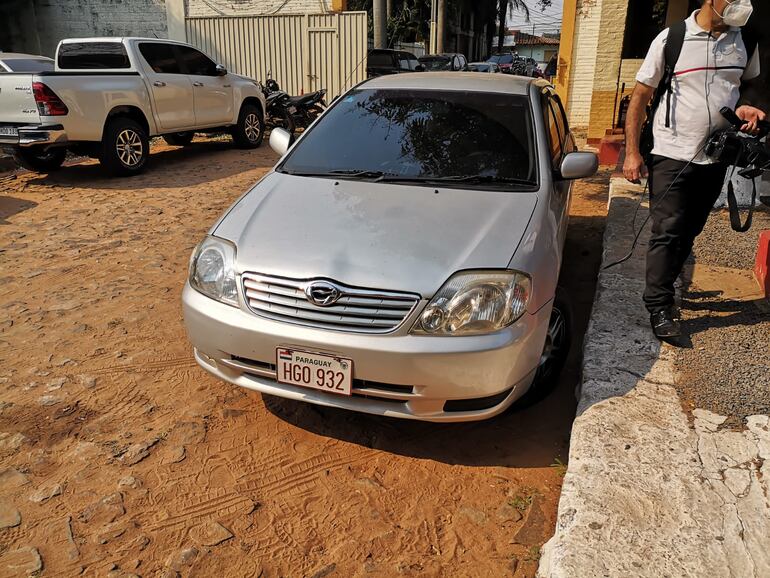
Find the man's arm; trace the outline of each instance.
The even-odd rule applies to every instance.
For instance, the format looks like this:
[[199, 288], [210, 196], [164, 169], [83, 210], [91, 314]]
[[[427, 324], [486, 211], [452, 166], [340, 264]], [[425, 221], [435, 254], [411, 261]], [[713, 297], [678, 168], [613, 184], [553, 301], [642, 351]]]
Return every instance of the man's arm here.
[[638, 81], [633, 92], [627, 113], [625, 129], [626, 143], [626, 154], [623, 171], [626, 178], [632, 182], [639, 182], [644, 173], [644, 161], [640, 152], [640, 144], [641, 128], [646, 117], [646, 109], [654, 94], [656, 89]]

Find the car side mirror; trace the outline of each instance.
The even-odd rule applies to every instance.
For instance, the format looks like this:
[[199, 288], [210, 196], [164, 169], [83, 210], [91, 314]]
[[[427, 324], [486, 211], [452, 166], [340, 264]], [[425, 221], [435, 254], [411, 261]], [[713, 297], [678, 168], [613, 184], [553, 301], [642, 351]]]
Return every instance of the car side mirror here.
[[270, 147], [279, 155], [281, 156], [285, 155], [294, 142], [294, 135], [282, 128], [273, 128], [270, 135], [269, 142]]
[[592, 176], [597, 172], [599, 165], [599, 161], [598, 157], [595, 153], [587, 152], [571, 152], [566, 155], [561, 162], [560, 171], [560, 177], [565, 180], [570, 180], [586, 178]]
[[215, 75], [218, 76], [223, 76], [227, 75], [228, 71], [227, 71], [226, 67], [220, 64], [217, 64], [215, 68]]

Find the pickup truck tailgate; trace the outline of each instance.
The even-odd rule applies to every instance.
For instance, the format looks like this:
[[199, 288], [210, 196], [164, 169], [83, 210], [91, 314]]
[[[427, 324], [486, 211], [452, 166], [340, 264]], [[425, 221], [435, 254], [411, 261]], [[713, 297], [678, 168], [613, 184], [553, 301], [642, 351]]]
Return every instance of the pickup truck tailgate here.
[[0, 74], [0, 134], [2, 134], [2, 127], [10, 125], [36, 125], [40, 123], [40, 118], [32, 90], [33, 74], [12, 74]]

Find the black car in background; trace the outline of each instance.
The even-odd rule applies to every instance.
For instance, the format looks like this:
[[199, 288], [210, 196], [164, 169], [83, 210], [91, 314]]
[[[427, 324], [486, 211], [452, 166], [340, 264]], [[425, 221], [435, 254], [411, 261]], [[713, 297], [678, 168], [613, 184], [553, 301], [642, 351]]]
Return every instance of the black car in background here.
[[367, 63], [367, 77], [371, 78], [383, 75], [422, 71], [424, 69], [414, 54], [405, 51], [385, 49], [375, 49], [368, 52]]
[[442, 54], [435, 54], [422, 56], [418, 59], [420, 63], [426, 71], [462, 71], [467, 70], [467, 60], [464, 55], [456, 53], [444, 53]]

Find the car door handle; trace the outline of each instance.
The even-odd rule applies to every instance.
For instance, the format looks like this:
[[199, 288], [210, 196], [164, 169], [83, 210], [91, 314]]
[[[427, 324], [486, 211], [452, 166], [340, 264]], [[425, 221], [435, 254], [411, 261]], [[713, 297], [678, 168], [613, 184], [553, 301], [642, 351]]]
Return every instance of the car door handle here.
[[194, 82], [193, 81], [193, 86], [197, 87], [201, 87], [205, 85], [201, 82], [196, 82], [198, 81]]
[[155, 81], [154, 83], [153, 81], [153, 86], [159, 87], [163, 87], [166, 86], [166, 83], [161, 81]]

